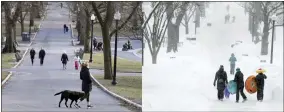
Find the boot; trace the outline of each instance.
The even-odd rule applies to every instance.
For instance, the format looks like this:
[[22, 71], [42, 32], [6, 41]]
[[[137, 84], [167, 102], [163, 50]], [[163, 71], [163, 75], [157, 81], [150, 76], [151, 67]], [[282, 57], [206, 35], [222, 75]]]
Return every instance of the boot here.
[[89, 108], [94, 107], [89, 103], [91, 102], [87, 102], [88, 106], [87, 104], [87, 108]]

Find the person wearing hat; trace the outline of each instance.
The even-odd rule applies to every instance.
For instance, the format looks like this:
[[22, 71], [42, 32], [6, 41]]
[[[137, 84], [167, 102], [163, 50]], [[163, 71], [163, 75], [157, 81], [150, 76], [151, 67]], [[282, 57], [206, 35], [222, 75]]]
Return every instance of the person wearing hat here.
[[237, 86], [236, 99], [236, 103], [240, 102], [239, 101], [239, 95], [241, 92], [242, 99], [243, 97], [243, 101], [244, 103], [247, 99], [247, 98], [243, 91], [244, 87], [244, 83], [243, 74], [240, 70], [240, 68], [237, 68], [236, 70], [235, 79], [234, 77], [234, 82], [236, 82]]
[[234, 54], [235, 53], [232, 53], [230, 59], [229, 58], [230, 64], [230, 74], [233, 75], [235, 71], [234, 72], [235, 68], [235, 63], [237, 60]]
[[[87, 62], [83, 62], [81, 65], [80, 78], [82, 81], [82, 92], [83, 90], [85, 94], [84, 98], [85, 97], [87, 101], [87, 108], [93, 107], [90, 103], [89, 99], [91, 90], [92, 90], [92, 82], [88, 66]], [[80, 103], [82, 101], [81, 99]]]
[[265, 83], [264, 79], [267, 79], [267, 77], [264, 73], [265, 71], [264, 70], [260, 68], [261, 69], [259, 69], [256, 71], [258, 74], [255, 79], [256, 80], [257, 88], [257, 100], [261, 102], [262, 102], [263, 98], [264, 94], [263, 96], [264, 85]]
[[223, 65], [220, 65], [220, 67], [218, 71], [216, 72], [215, 77], [213, 84], [215, 87], [216, 83], [217, 80], [217, 86], [218, 94], [217, 92], [218, 100], [223, 101], [224, 95], [224, 90], [226, 86], [227, 83], [228, 85], [227, 74], [224, 70], [224, 69]]

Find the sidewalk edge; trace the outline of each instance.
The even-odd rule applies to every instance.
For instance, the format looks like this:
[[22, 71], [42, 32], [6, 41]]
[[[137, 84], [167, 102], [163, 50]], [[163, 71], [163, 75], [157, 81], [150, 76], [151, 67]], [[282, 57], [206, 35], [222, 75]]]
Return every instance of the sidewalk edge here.
[[13, 72], [9, 72], [8, 76], [1, 82], [1, 86], [3, 86], [5, 83], [6, 85], [6, 83], [10, 78], [13, 74]]

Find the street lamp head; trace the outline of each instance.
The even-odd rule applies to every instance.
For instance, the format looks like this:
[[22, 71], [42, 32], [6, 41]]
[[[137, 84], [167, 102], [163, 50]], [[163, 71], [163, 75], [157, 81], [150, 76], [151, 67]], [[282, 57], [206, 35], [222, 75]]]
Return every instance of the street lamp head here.
[[91, 16], [91, 19], [92, 21], [95, 20], [95, 17], [93, 13]]
[[114, 19], [116, 20], [120, 20], [121, 19], [121, 15], [118, 10], [114, 15]]
[[274, 22], [277, 18], [277, 17], [275, 14], [271, 16], [271, 18]]

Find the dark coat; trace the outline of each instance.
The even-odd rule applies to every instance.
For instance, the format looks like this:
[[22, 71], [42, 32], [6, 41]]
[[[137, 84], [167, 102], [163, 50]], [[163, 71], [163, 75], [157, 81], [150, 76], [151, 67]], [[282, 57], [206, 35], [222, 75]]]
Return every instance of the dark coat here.
[[45, 49], [44, 51], [43, 49], [39, 51], [39, 58], [42, 59], [44, 58], [46, 53], [45, 54]]
[[66, 64], [68, 60], [68, 58], [67, 54], [63, 53], [61, 57], [61, 59], [62, 63]]
[[34, 57], [36, 53], [34, 49], [31, 49], [30, 51], [30, 55], [31, 59], [34, 59]]
[[261, 73], [260, 73], [256, 76], [255, 81], [256, 79], [257, 88], [259, 89], [263, 89], [264, 87], [265, 81], [263, 80], [267, 78], [267, 76], [265, 74]]
[[236, 82], [238, 88], [239, 87], [240, 89], [240, 87], [244, 87], [244, 83], [243, 74], [241, 71], [237, 71], [235, 75], [234, 82]]
[[82, 91], [86, 92], [90, 92], [92, 89], [92, 82], [89, 70], [87, 67], [83, 66], [81, 69], [80, 74], [80, 78], [82, 81]]
[[228, 84], [227, 76], [226, 72], [222, 69], [220, 69], [216, 72], [215, 77], [214, 83], [215, 85], [217, 80], [217, 89], [220, 90], [224, 90], [226, 85], [227, 84]]

